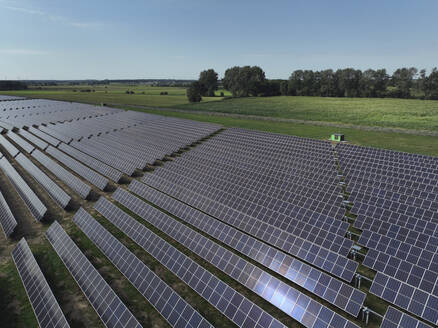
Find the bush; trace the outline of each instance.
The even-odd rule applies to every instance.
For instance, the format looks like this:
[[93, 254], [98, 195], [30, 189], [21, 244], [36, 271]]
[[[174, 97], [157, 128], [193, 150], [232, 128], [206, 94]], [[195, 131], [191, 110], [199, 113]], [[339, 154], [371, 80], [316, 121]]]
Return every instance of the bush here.
[[199, 82], [193, 82], [187, 90], [187, 97], [190, 103], [200, 102], [202, 99], [201, 94], [202, 88]]
[[164, 92], [160, 92], [160, 95], [168, 95], [168, 92], [166, 91], [162, 91]]
[[224, 97], [224, 92], [220, 92], [220, 96], [223, 97]]

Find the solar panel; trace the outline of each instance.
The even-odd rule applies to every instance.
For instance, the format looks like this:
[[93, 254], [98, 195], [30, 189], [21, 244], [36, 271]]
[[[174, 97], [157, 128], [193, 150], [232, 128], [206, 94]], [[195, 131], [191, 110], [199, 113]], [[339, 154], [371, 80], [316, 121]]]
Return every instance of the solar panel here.
[[380, 328], [432, 328], [432, 327], [422, 322], [415, 318], [404, 313], [393, 307], [389, 306], [381, 324]]
[[1, 225], [6, 237], [9, 237], [13, 232], [16, 226], [18, 225], [15, 218], [10, 210], [9, 206], [4, 198], [2, 193], [0, 191], [0, 225]]
[[3, 171], [5, 175], [9, 178], [9, 180], [14, 186], [19, 195], [25, 203], [31, 213], [38, 221], [42, 219], [47, 211], [47, 209], [44, 205], [32, 190], [7, 160], [5, 157], [0, 159], [0, 167]]
[[7, 136], [22, 148], [28, 153], [30, 153], [36, 148], [30, 144], [17, 134], [15, 132], [9, 131], [7, 134]]
[[[212, 200], [227, 206], [238, 209], [243, 213], [280, 228], [284, 231], [303, 238], [344, 256], [348, 255], [353, 244], [352, 240], [343, 238], [350, 224], [341, 220], [345, 213], [345, 209], [339, 212], [340, 206], [333, 206], [303, 197], [297, 196], [284, 202], [280, 196], [275, 197], [267, 195], [265, 191], [259, 191], [252, 188], [245, 188], [239, 177], [234, 177], [232, 183], [226, 180], [217, 179], [210, 175], [210, 168], [207, 169], [207, 175], [196, 169], [189, 173], [185, 170], [177, 173], [174, 167], [169, 168], [163, 167], [154, 170], [154, 178], [160, 177], [169, 182], [188, 188], [192, 191], [207, 196]], [[334, 208], [334, 213], [322, 214], [330, 211]], [[337, 220], [335, 213], [342, 215]], [[144, 181], [150, 177], [145, 177]]]
[[370, 292], [390, 303], [395, 305], [423, 319], [436, 325], [438, 324], [438, 297], [427, 293], [380, 272], [377, 272], [370, 289]]
[[43, 132], [36, 128], [32, 127], [31, 127], [27, 130], [30, 132], [34, 134], [48, 143], [56, 147], [58, 146], [61, 141]]
[[63, 229], [60, 224], [55, 221], [46, 232], [46, 237], [73, 277], [90, 303], [98, 314], [100, 318], [107, 328], [126, 327], [134, 327], [138, 328], [142, 327], [140, 324], [108, 284]]
[[[279, 328], [285, 326], [255, 304], [220, 280], [215, 276], [184, 254], [155, 234], [123, 211], [112, 204], [111, 209], [107, 212], [107, 203], [100, 197], [98, 210], [102, 210], [101, 214], [147, 252], [155, 258], [178, 277], [229, 319], [235, 324], [240, 327], [272, 327]], [[322, 306], [314, 301], [317, 308], [316, 315], [320, 312]]]
[[67, 328], [69, 325], [59, 305], [48, 284], [35, 259], [25, 239], [22, 238], [11, 254], [20, 276], [22, 282], [24, 286], [36, 317], [41, 328]]
[[[191, 207], [133, 179], [128, 189], [157, 206], [174, 215], [213, 237], [272, 270], [309, 291], [356, 317], [361, 309], [366, 296], [365, 294], [349, 285], [338, 280], [270, 246]], [[146, 209], [147, 205], [140, 200], [133, 197], [127, 192], [120, 189], [113, 194], [113, 198], [123, 204], [130, 199], [131, 211], [134, 203], [140, 208]]]
[[[193, 252], [245, 286], [284, 312], [307, 327], [312, 327], [318, 319], [314, 316], [304, 316], [307, 314], [306, 307], [310, 302], [311, 298], [295, 289], [287, 285], [278, 279], [247, 261], [239, 257], [230, 251], [175, 220], [160, 211], [125, 192], [123, 196], [118, 198], [125, 198], [122, 204], [145, 220], [159, 229], [189, 249]], [[105, 199], [102, 198], [94, 207], [105, 216], [120, 216], [118, 208]], [[341, 327], [347, 326], [348, 321], [332, 311], [322, 306], [327, 314], [326, 322], [329, 326], [333, 326], [333, 319]]]
[[57, 147], [61, 150], [92, 168], [103, 175], [115, 182], [119, 182], [123, 174], [119, 171], [104, 163], [90, 156], [85, 153], [78, 150], [64, 143], [62, 143]]
[[95, 244], [110, 260], [131, 283], [158, 311], [173, 327], [214, 327], [204, 318], [141, 261], [92, 217], [91, 215], [82, 208], [73, 216], [73, 221]]
[[244, 231], [249, 234], [281, 249], [287, 253], [293, 255], [346, 281], [351, 281], [357, 269], [358, 263], [325, 248], [310, 242], [304, 238], [295, 236], [287, 232], [280, 228], [273, 226], [245, 213], [225, 205], [217, 204], [207, 197], [202, 194], [193, 192], [188, 188], [182, 187], [176, 184], [160, 181], [160, 183], [153, 183], [158, 177], [152, 174], [143, 176], [142, 181], [187, 203], [226, 223]]
[[67, 207], [71, 199], [71, 197], [61, 188], [54, 182], [51, 179], [26, 157], [22, 154], [19, 154], [16, 158], [17, 162], [44, 188], [55, 201], [57, 204], [63, 208]]
[[429, 251], [425, 249], [394, 239], [372, 232], [364, 230], [361, 235], [358, 244], [359, 244], [368, 248], [374, 249], [406, 261], [412, 264], [417, 265], [425, 269], [429, 269], [435, 272], [438, 272], [438, 253]]
[[0, 145], [4, 147], [9, 154], [13, 157], [15, 157], [19, 152], [19, 150], [2, 135], [0, 133]]
[[51, 146], [45, 151], [70, 169], [82, 177], [101, 190], [104, 190], [108, 184], [108, 180], [102, 176], [86, 166], [57, 149]]
[[375, 250], [369, 249], [362, 264], [372, 269], [386, 274], [419, 289], [432, 294], [438, 297], [438, 272], [432, 270], [428, 270], [395, 257]]
[[26, 131], [27, 130], [20, 129], [18, 132], [18, 134], [28, 140], [41, 149], [44, 150], [50, 145], [32, 134]]
[[41, 125], [37, 128], [40, 130], [52, 136], [57, 139], [58, 139], [68, 144], [68, 143], [72, 141], [72, 138], [64, 135], [63, 134], [52, 129], [50, 128], [54, 126], [50, 124], [51, 125], [45, 126]]
[[66, 184], [83, 198], [86, 199], [91, 191], [91, 187], [86, 184], [78, 178], [69, 172], [51, 159], [44, 154], [38, 150], [36, 150], [32, 153], [32, 157], [33, 157]]

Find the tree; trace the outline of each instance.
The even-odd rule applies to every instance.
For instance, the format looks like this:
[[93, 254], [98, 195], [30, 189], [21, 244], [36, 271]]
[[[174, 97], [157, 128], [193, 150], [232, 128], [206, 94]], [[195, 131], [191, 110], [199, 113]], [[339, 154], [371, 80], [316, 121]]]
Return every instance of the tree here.
[[252, 67], [248, 66], [240, 67], [236, 66], [226, 70], [224, 77], [222, 81], [224, 88], [228, 90], [232, 93], [234, 97], [246, 97], [251, 95], [256, 96], [260, 94], [262, 86], [265, 81], [265, 74], [261, 68], [257, 66]]
[[280, 84], [280, 94], [284, 96], [287, 96], [288, 94], [288, 82], [286, 81], [282, 81]]
[[362, 73], [360, 70], [356, 70], [352, 68], [347, 68], [345, 69], [340, 69], [336, 71], [338, 90], [338, 96], [343, 97], [355, 97], [359, 96], [359, 86]]
[[320, 85], [319, 92], [320, 96], [327, 97], [331, 97], [336, 95], [336, 81], [334, 73], [332, 69], [326, 69], [328, 70], [321, 71], [320, 74]]
[[192, 83], [187, 90], [187, 97], [189, 101], [189, 102], [193, 103], [195, 102], [199, 102], [202, 100], [201, 91], [202, 93], [202, 88], [201, 84], [197, 81], [196, 81]]
[[218, 88], [218, 75], [213, 69], [209, 69], [201, 72], [198, 80], [201, 86], [201, 95], [204, 96], [208, 96], [213, 97], [215, 96], [215, 92]]
[[395, 95], [400, 98], [409, 98], [411, 95], [411, 89], [413, 86], [413, 80], [416, 75], [418, 71], [416, 68], [412, 67], [410, 68], [402, 68], [398, 69], [393, 73], [392, 78], [392, 82], [396, 89]]
[[424, 86], [425, 94], [426, 98], [429, 99], [438, 100], [438, 69], [434, 68], [425, 81], [425, 88]]

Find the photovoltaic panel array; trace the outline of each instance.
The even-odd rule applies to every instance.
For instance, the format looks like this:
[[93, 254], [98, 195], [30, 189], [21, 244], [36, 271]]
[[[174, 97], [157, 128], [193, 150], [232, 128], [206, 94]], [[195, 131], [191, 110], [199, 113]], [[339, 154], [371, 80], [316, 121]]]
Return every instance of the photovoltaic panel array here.
[[404, 282], [400, 281], [381, 272], [377, 272], [370, 289], [370, 292], [390, 303], [395, 305], [409, 312], [414, 314], [423, 319], [436, 325], [438, 324], [438, 297], [423, 291], [418, 288], [415, 288]]
[[13, 157], [17, 156], [17, 155], [19, 152], [19, 150], [10, 142], [2, 135], [0, 135], [0, 145], [4, 147], [9, 154]]
[[27, 130], [30, 132], [43, 140], [51, 145], [56, 147], [59, 145], [60, 141], [57, 139], [43, 132], [36, 128], [32, 127], [31, 127]]
[[18, 134], [32, 143], [41, 149], [44, 150], [49, 146], [48, 143], [47, 143], [35, 136], [25, 130], [21, 129], [18, 132]]
[[402, 312], [395, 308], [390, 306], [387, 310], [382, 323], [380, 327], [383, 328], [432, 328], [432, 327], [422, 322], [417, 319]]
[[[330, 144], [320, 141], [235, 129], [229, 129], [211, 138], [195, 148], [143, 177], [142, 181], [206, 213], [240, 229], [251, 235], [277, 247], [347, 281], [351, 281], [356, 270], [357, 263], [347, 258], [354, 241], [344, 238], [350, 224], [342, 220], [345, 210], [342, 205], [341, 191]], [[271, 158], [277, 158], [274, 164]]]
[[36, 150], [32, 153], [32, 157], [33, 157], [40, 163], [55, 175], [83, 198], [86, 199], [91, 191], [91, 187], [86, 184], [81, 180], [65, 169], [51, 159], [40, 151]]
[[137, 320], [95, 268], [62, 228], [59, 223], [54, 222], [46, 232], [46, 236], [56, 252], [87, 298], [89, 302], [93, 307], [106, 327], [112, 328], [121, 327], [133, 327], [138, 328], [142, 327]]
[[19, 195], [22, 199], [36, 220], [41, 220], [47, 212], [47, 209], [37, 196], [13, 167], [7, 160], [5, 157], [0, 159], [0, 167], [9, 180], [14, 186]]
[[[366, 295], [362, 292], [345, 283], [338, 280], [323, 272], [264, 243], [193, 208], [135, 180], [129, 185], [129, 190], [137, 194], [148, 201], [206, 233], [230, 247], [247, 256], [325, 300], [356, 317], [363, 305]], [[112, 196], [123, 204], [128, 200], [140, 207], [147, 209], [147, 205], [136, 199], [123, 190], [119, 190]], [[155, 211], [149, 207], [149, 211]]]
[[8, 137], [13, 141], [20, 147], [25, 151], [28, 153], [30, 153], [36, 148], [26, 141], [16, 133], [11, 131], [10, 130], [7, 134]]
[[57, 139], [58, 139], [63, 142], [68, 144], [69, 143], [73, 140], [71, 137], [67, 137], [64, 135], [50, 128], [54, 125], [49, 124], [49, 125], [46, 126], [42, 125], [39, 126], [38, 129]]
[[75, 103], [38, 99], [30, 99], [28, 100], [20, 100], [0, 102], [0, 121], [6, 122], [11, 128], [18, 128], [38, 126], [45, 124], [88, 119], [101, 116], [109, 115], [123, 111], [106, 107]]
[[25, 239], [22, 238], [11, 254], [31, 304], [39, 325], [42, 328], [67, 328], [69, 325], [57, 301], [37, 263]]
[[[307, 313], [307, 307], [313, 299], [288, 285], [228, 250], [186, 226], [173, 219], [169, 216], [119, 188], [114, 195], [115, 199], [149, 223], [153, 225], [217, 268], [236, 280], [287, 314], [307, 327], [319, 326], [336, 327], [355, 326], [346, 319], [320, 304], [324, 309], [325, 317], [320, 320], [312, 313]], [[101, 199], [95, 208], [109, 216], [116, 211], [117, 207], [105, 199]], [[340, 295], [347, 303], [347, 298], [342, 296], [343, 290]]]
[[52, 156], [60, 162], [92, 184], [101, 190], [104, 190], [108, 184], [108, 180], [93, 170], [67, 155], [61, 151], [51, 146], [45, 151]]
[[119, 182], [123, 175], [123, 173], [108, 165], [98, 160], [91, 156], [86, 154], [64, 143], [61, 143], [58, 148], [63, 151], [67, 154], [88, 166], [92, 168], [104, 176], [114, 181], [115, 182]]
[[[95, 207], [101, 214], [136, 243], [173, 273], [235, 324], [240, 327], [255, 327], [259, 328], [266, 327], [286, 327], [269, 314], [198, 264], [190, 258], [181, 252], [114, 205], [113, 205], [101, 197]], [[312, 308], [315, 310], [317, 316], [320, 312], [322, 306], [316, 302], [312, 301]]]
[[[336, 148], [339, 158], [340, 166], [345, 176], [349, 198], [353, 205], [351, 212], [357, 216], [353, 227], [363, 230], [357, 243], [368, 248], [363, 264], [377, 272], [371, 287], [370, 292], [399, 307], [435, 325], [438, 323], [438, 162], [438, 158], [343, 144], [339, 144]], [[399, 325], [399, 321], [393, 320], [390, 326]]]
[[0, 95], [0, 101], [12, 101], [26, 99], [23, 97], [15, 96], [5, 95]]
[[30, 160], [25, 156], [23, 154], [19, 154], [16, 159], [19, 164], [43, 187], [57, 204], [63, 208], [67, 207], [72, 198], [61, 188], [54, 182], [43, 172]]
[[187, 327], [191, 328], [204, 327], [214, 327], [204, 318], [142, 262], [120, 242], [95, 220], [91, 215], [82, 208], [74, 216], [73, 221], [93, 242], [110, 260], [131, 283], [158, 311], [173, 327]]
[[0, 193], [0, 224], [6, 236], [7, 237], [8, 237], [12, 234], [18, 224], [1, 192]]

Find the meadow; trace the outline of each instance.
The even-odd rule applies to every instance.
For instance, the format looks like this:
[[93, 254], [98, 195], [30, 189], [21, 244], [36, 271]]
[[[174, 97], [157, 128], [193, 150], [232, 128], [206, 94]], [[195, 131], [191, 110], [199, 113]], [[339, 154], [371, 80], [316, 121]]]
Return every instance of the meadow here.
[[[189, 103], [186, 96], [186, 89], [182, 87], [158, 87], [137, 84], [133, 85], [121, 84], [114, 83], [109, 85], [71, 85], [35, 88], [35, 87], [22, 91], [0, 92], [3, 94], [23, 96], [33, 98], [41, 98], [98, 104], [104, 103], [111, 104], [122, 104], [137, 105], [157, 107], [170, 107], [183, 105]], [[206, 102], [218, 101], [224, 99], [218, 95], [221, 95], [219, 90], [216, 97], [204, 97], [203, 101]], [[81, 90], [88, 90], [86, 89], [95, 90], [94, 92], [81, 92]], [[126, 91], [133, 91], [135, 94], [127, 94]], [[167, 95], [159, 95], [163, 92], [167, 92]]]
[[[239, 127], [320, 139], [327, 139], [332, 132], [345, 133], [347, 141], [360, 145], [438, 156], [438, 137], [386, 131], [368, 131], [360, 129], [360, 126], [432, 131], [438, 133], [438, 101], [405, 99], [341, 98], [301, 97], [273, 97], [241, 98], [205, 97], [201, 103], [193, 104], [188, 103], [185, 88], [179, 87], [162, 87], [137, 84], [133, 85], [112, 83], [108, 85], [92, 85], [44, 87], [40, 89], [33, 88], [23, 91], [1, 92], [5, 94], [26, 96], [33, 98], [42, 98], [98, 104], [104, 103], [132, 110], [140, 110], [154, 113], [222, 124], [227, 127]], [[266, 121], [267, 116], [277, 119], [293, 119], [306, 121], [308, 123]], [[344, 127], [319, 126], [319, 122], [324, 122], [349, 125]], [[249, 117], [228, 117], [223, 115], [234, 114], [246, 115]], [[80, 92], [81, 89], [94, 89], [96, 92]], [[231, 95], [222, 89], [216, 93], [224, 92], [226, 97]], [[134, 94], [126, 94], [127, 90], [134, 91]], [[166, 91], [169, 95], [159, 95]], [[158, 109], [167, 107], [166, 111]], [[130, 106], [143, 106], [142, 108]]]
[[238, 98], [212, 103], [186, 104], [177, 107], [185, 109], [248, 115], [267, 116], [272, 117], [349, 124], [364, 126], [371, 126], [438, 131], [438, 101], [409, 99], [351, 98], [298, 97], [286, 96], [260, 97]]

